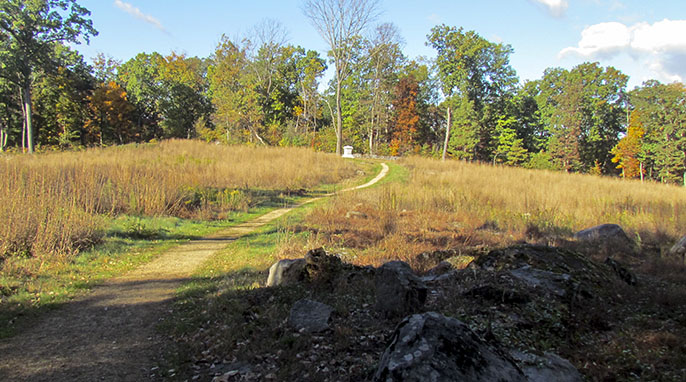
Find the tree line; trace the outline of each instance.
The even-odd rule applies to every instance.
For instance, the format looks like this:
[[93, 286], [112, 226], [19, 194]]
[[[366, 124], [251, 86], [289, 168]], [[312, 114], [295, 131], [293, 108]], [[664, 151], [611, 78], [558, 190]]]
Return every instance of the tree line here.
[[[627, 91], [628, 77], [615, 68], [588, 61], [571, 69], [547, 68], [540, 79], [521, 83], [509, 62], [512, 46], [487, 40], [475, 32], [441, 24], [428, 33], [426, 43], [437, 51], [435, 60], [408, 58], [402, 51], [403, 41], [397, 28], [389, 23], [372, 26], [378, 2], [358, 0], [306, 0], [303, 12], [330, 46], [328, 56], [287, 42], [285, 28], [277, 21], [265, 20], [240, 39], [223, 36], [211, 56], [191, 57], [181, 54], [142, 53], [123, 63], [101, 53], [89, 63], [69, 45], [97, 36], [87, 10], [72, 0], [1, 0], [0, 13], [0, 147], [33, 151], [34, 146], [64, 148], [113, 145], [169, 138], [193, 138], [236, 144], [310, 146], [320, 150], [340, 152], [341, 144], [351, 144], [357, 152], [381, 155], [422, 155], [564, 171], [595, 173], [686, 184], [686, 87], [681, 83], [663, 84], [653, 80]], [[329, 65], [335, 74], [328, 84], [321, 83]], [[333, 6], [343, 2], [350, 7]]]

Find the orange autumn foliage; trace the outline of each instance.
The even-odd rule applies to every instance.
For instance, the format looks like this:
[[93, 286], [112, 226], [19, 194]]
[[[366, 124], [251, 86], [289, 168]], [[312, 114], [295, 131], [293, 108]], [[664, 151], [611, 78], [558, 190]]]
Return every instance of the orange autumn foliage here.
[[401, 78], [395, 88], [394, 98], [392, 104], [395, 111], [395, 115], [392, 121], [392, 138], [390, 146], [391, 154], [396, 155], [405, 153], [413, 149], [415, 145], [415, 140], [418, 128], [419, 119], [419, 115], [416, 104], [419, 87], [417, 82], [413, 75]]
[[617, 168], [622, 169], [624, 177], [629, 178], [638, 178], [641, 174], [641, 162], [639, 158], [642, 148], [642, 142], [645, 131], [640, 120], [640, 113], [634, 110], [631, 114], [630, 121], [627, 133], [611, 151], [614, 156], [611, 162], [618, 163]]

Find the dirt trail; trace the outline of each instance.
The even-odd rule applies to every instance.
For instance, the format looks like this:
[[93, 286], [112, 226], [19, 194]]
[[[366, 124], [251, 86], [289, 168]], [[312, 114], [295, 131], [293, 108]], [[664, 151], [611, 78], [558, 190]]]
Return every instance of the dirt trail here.
[[[122, 276], [112, 279], [97, 287], [88, 295], [67, 304], [59, 310], [47, 315], [33, 327], [11, 338], [0, 341], [0, 381], [134, 381], [151, 380], [160, 373], [154, 369], [165, 340], [155, 331], [155, 326], [168, 312], [168, 305], [174, 297], [175, 290], [192, 275], [193, 271], [212, 255], [237, 239], [280, 217], [293, 209], [322, 198], [313, 198], [293, 207], [278, 209], [247, 222], [227, 229], [202, 239], [194, 240], [170, 250], [152, 261]], [[368, 183], [341, 191], [350, 191], [371, 186], [384, 177], [390, 169], [382, 162], [382, 171]]]

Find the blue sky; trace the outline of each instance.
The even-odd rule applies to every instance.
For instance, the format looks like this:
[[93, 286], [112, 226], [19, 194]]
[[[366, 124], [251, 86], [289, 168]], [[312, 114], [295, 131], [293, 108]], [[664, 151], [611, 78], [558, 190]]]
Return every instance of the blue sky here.
[[[435, 52], [424, 44], [431, 27], [442, 23], [475, 31], [488, 40], [509, 44], [515, 49], [510, 61], [522, 80], [534, 80], [541, 77], [546, 67], [570, 68], [584, 61], [598, 61], [604, 66], [612, 65], [630, 76], [630, 89], [648, 79], [657, 79], [663, 82], [686, 81], [686, 4], [681, 0], [381, 0], [382, 13], [375, 23], [392, 22], [398, 27], [405, 41], [404, 52], [410, 59], [420, 56], [433, 57]], [[245, 35], [251, 28], [265, 19], [279, 20], [288, 31], [290, 43], [325, 53], [328, 48], [301, 11], [302, 0], [226, 0], [222, 1], [182, 0], [82, 0], [78, 2], [91, 11], [94, 24], [99, 33], [89, 44], [76, 47], [89, 60], [100, 52], [125, 62], [140, 52], [167, 54], [174, 51], [192, 56], [207, 57], [212, 53], [223, 33], [235, 39]]]

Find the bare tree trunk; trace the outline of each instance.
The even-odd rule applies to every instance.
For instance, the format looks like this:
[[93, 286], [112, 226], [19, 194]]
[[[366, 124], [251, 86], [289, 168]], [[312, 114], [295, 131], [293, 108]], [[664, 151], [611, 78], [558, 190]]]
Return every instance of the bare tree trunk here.
[[442, 160], [445, 161], [449, 141], [451, 124], [451, 108], [452, 107], [448, 106], [447, 111], [447, 120], [446, 131], [443, 150], [442, 155]]
[[4, 152], [5, 146], [6, 148], [8, 138], [8, 134], [7, 130], [4, 126], [4, 123], [2, 127], [0, 127], [0, 152]]
[[22, 153], [25, 153], [26, 151], [26, 122], [24, 118], [22, 121]]
[[29, 85], [25, 85], [22, 89], [23, 97], [24, 111], [24, 115], [26, 123], [26, 135], [28, 151], [30, 153], [34, 153], [34, 141], [32, 125], [32, 104], [31, 100], [30, 87]]
[[340, 74], [337, 74], [336, 102], [336, 114], [337, 112], [336, 119], [337, 123], [336, 124], [336, 154], [340, 156], [342, 153], [342, 122], [341, 91], [341, 83]]
[[639, 162], [640, 178], [642, 183], [644, 181], [643, 164], [642, 162]]

